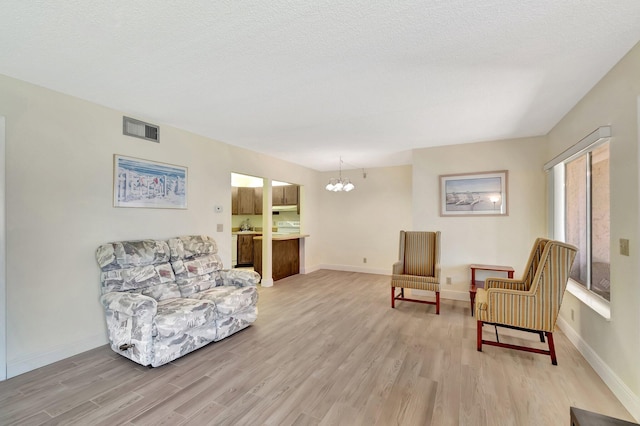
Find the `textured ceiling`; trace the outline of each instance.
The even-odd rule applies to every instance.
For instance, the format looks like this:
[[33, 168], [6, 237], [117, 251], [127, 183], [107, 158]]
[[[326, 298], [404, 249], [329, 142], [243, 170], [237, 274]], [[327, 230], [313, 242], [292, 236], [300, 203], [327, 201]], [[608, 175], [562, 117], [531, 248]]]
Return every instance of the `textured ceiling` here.
[[546, 134], [640, 38], [640, 0], [564, 0], [390, 1], [364, 0], [270, 1], [206, 0], [180, 1], [126, 0], [68, 0], [64, 1], [4, 0], [0, 17], [0, 73], [111, 107], [149, 122], [165, 123], [221, 141], [265, 153], [318, 170], [337, 170], [340, 155], [348, 166], [365, 167], [407, 164], [414, 148]]

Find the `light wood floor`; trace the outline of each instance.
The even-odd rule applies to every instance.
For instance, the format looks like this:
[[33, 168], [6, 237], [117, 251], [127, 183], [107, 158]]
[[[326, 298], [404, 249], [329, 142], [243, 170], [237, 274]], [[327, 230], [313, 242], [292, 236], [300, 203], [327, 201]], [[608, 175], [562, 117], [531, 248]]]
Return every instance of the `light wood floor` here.
[[[481, 354], [475, 350], [475, 321], [470, 315], [468, 302], [444, 300], [438, 317], [433, 306], [399, 301], [395, 310], [389, 307], [389, 277], [348, 272], [320, 271], [307, 275], [290, 277], [260, 291], [258, 321], [249, 328], [159, 368], [142, 367], [116, 354], [104, 346], [0, 383], [0, 424], [166, 425], [339, 425], [569, 425], [569, 409], [572, 405], [628, 420], [634, 420], [560, 331], [555, 333], [559, 366], [552, 366], [549, 357], [486, 346]], [[537, 335], [501, 330], [501, 339], [535, 344]], [[485, 327], [486, 338], [493, 336], [493, 328]]]

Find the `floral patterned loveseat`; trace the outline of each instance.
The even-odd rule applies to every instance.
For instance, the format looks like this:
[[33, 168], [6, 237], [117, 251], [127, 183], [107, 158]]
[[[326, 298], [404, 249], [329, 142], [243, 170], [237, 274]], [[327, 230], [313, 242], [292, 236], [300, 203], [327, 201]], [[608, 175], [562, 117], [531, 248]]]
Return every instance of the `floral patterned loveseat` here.
[[101, 245], [96, 252], [96, 257], [101, 270], [102, 295], [100, 299], [105, 311], [109, 342], [114, 351], [142, 365], [160, 366], [214, 341], [218, 341], [248, 326], [256, 320], [258, 295], [256, 286], [260, 279], [260, 275], [252, 271], [236, 270], [223, 270], [215, 241], [208, 236], [183, 236], [166, 241], [154, 240], [123, 241]]

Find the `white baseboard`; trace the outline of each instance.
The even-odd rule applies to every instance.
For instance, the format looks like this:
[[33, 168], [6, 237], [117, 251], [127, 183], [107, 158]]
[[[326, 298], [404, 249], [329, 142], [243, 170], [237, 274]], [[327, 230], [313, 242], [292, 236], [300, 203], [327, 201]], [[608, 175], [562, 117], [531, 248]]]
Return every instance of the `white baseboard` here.
[[[449, 290], [442, 289], [442, 285], [441, 288], [440, 295], [441, 299], [457, 300], [460, 301], [469, 302], [469, 296], [468, 292], [463, 292], [459, 291]], [[411, 294], [422, 296], [433, 296], [433, 292], [422, 290], [411, 289]]]
[[640, 421], [640, 396], [636, 395], [615, 373], [581, 337], [569, 324], [564, 318], [558, 317], [557, 325], [587, 361], [600, 377], [629, 412], [634, 417], [636, 421]]
[[303, 274], [307, 274], [312, 273], [321, 269], [319, 265], [314, 265], [303, 268], [301, 266], [300, 273]]
[[[391, 276], [390, 270], [386, 269], [366, 268], [357, 266], [345, 265], [322, 264], [313, 268], [309, 268], [309, 272], [318, 271], [316, 270], [324, 269], [351, 272], [357, 272]], [[469, 302], [469, 291], [460, 291], [443, 289], [441, 284], [441, 298]], [[430, 292], [425, 292], [426, 296]], [[416, 291], [420, 290], [413, 290]]]
[[44, 352], [36, 353], [14, 360], [7, 361], [7, 378], [14, 377], [27, 372], [95, 348], [107, 344], [108, 340], [105, 333], [101, 333], [82, 340], [57, 346], [50, 349]]
[[391, 274], [390, 268], [382, 269], [363, 267], [359, 266], [343, 265], [325, 264], [321, 264], [317, 269], [324, 269], [341, 271], [350, 272], [354, 272], [367, 273], [381, 275], [386, 275], [390, 276]]
[[443, 289], [442, 283], [441, 286], [441, 298], [462, 301], [470, 303], [469, 292], [467, 291], [460, 291]]

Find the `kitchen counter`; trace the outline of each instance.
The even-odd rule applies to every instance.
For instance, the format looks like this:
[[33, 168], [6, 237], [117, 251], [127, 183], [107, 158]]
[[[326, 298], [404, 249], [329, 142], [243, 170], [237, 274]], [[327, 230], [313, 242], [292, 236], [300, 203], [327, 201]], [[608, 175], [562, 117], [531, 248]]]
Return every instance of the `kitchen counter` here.
[[[275, 241], [280, 241], [297, 239], [309, 237], [311, 235], [307, 234], [272, 234], [272, 240]], [[253, 238], [255, 239], [253, 240], [261, 240], [264, 238], [261, 233], [261, 235]]]
[[[273, 235], [271, 243], [272, 247], [272, 276], [274, 281], [299, 273], [300, 265], [300, 240], [310, 236], [306, 234], [280, 234], [278, 235]], [[262, 252], [263, 236], [258, 236], [253, 238], [254, 242], [254, 267], [256, 271], [262, 275]]]

